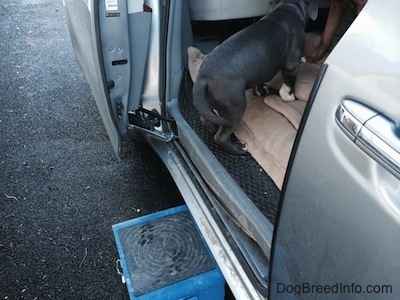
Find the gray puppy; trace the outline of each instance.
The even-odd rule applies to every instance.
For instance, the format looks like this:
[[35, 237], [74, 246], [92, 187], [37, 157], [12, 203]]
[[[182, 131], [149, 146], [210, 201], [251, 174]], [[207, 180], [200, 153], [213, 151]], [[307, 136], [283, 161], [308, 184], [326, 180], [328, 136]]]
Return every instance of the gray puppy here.
[[283, 84], [279, 92], [281, 97], [284, 101], [295, 101], [294, 87], [301, 58], [304, 50], [305, 36], [305, 27], [309, 18], [315, 20], [319, 10], [315, 3], [306, 3], [302, 0], [276, 0], [270, 2], [269, 13], [257, 22], [231, 36], [207, 55], [200, 68], [193, 89], [193, 99], [195, 107], [199, 111], [203, 124], [215, 132], [214, 138], [215, 142], [231, 153], [238, 154], [247, 154], [247, 145], [243, 142], [235, 140], [233, 133], [239, 125], [244, 113], [246, 106], [245, 90], [270, 80], [280, 71], [282, 72]]

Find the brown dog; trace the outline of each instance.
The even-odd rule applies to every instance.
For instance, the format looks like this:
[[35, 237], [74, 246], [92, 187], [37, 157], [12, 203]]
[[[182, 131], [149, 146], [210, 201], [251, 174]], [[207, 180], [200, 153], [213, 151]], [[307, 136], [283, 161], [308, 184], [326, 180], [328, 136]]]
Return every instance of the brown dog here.
[[316, 48], [309, 53], [306, 53], [305, 57], [307, 62], [316, 62], [323, 58], [327, 53], [332, 42], [337, 29], [347, 8], [351, 7], [355, 9], [358, 14], [364, 6], [367, 0], [330, 0], [330, 6], [328, 15], [326, 23], [320, 42]]

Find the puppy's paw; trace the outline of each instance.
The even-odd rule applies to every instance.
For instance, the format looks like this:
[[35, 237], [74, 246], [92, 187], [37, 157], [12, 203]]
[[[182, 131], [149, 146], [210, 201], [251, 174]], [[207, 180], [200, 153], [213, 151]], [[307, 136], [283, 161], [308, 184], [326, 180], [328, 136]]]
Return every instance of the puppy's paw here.
[[231, 134], [229, 141], [229, 143], [225, 145], [226, 147], [224, 148], [233, 154], [240, 155], [246, 155], [248, 151], [248, 146], [246, 142], [240, 140], [233, 134]]
[[232, 144], [232, 146], [230, 152], [237, 155], [246, 155], [248, 152], [248, 144], [243, 141], [238, 140], [236, 143]]
[[258, 85], [254, 87], [253, 88], [253, 94], [259, 96], [265, 96], [269, 93], [268, 86], [264, 85], [265, 84], [261, 84], [259, 85]]
[[279, 94], [283, 101], [288, 102], [294, 101], [295, 100], [295, 96], [293, 92], [290, 92], [293, 90], [290, 87], [285, 84], [284, 83], [279, 91]]

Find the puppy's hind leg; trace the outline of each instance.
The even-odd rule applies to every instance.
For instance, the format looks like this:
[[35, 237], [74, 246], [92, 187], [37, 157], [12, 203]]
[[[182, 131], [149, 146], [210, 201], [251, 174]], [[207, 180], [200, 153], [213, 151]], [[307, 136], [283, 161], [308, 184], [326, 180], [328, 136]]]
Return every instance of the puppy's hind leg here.
[[[220, 126], [214, 137], [215, 142], [222, 147], [227, 151], [234, 154], [245, 155], [247, 152], [247, 144], [244, 142], [239, 140], [235, 137], [233, 132], [236, 130], [240, 123], [244, 113], [246, 106], [246, 98], [244, 94], [235, 97], [237, 101], [233, 100], [227, 105], [222, 109], [220, 109], [220, 116], [226, 120], [229, 125], [224, 126]], [[230, 99], [232, 100], [232, 94]]]
[[213, 123], [202, 116], [200, 116], [200, 119], [202, 123], [205, 127], [207, 127], [210, 132], [214, 133], [218, 130], [218, 126], [214, 124]]
[[215, 142], [219, 145], [225, 150], [233, 154], [244, 155], [247, 153], [248, 148], [246, 143], [237, 139], [233, 132], [233, 127], [220, 127], [214, 136], [214, 138]]

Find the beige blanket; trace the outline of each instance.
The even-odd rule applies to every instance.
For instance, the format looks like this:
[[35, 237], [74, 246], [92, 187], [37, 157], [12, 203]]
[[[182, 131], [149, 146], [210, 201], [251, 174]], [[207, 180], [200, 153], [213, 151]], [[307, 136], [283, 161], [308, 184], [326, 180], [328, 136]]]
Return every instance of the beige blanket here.
[[[281, 189], [291, 151], [305, 106], [310, 94], [311, 89], [321, 65], [317, 64], [302, 63], [300, 67], [295, 89], [296, 101], [285, 103], [276, 95], [270, 95], [265, 97], [252, 95], [252, 89], [246, 91], [247, 102], [248, 101], [246, 110], [240, 126], [235, 132], [236, 136], [247, 143], [249, 151], [252, 156], [272, 179], [280, 190]], [[189, 72], [193, 82], [196, 80], [198, 70], [205, 56], [196, 48], [188, 47], [189, 67]], [[276, 74], [278, 75], [270, 82], [266, 84], [278, 91], [282, 83], [280, 74]]]

